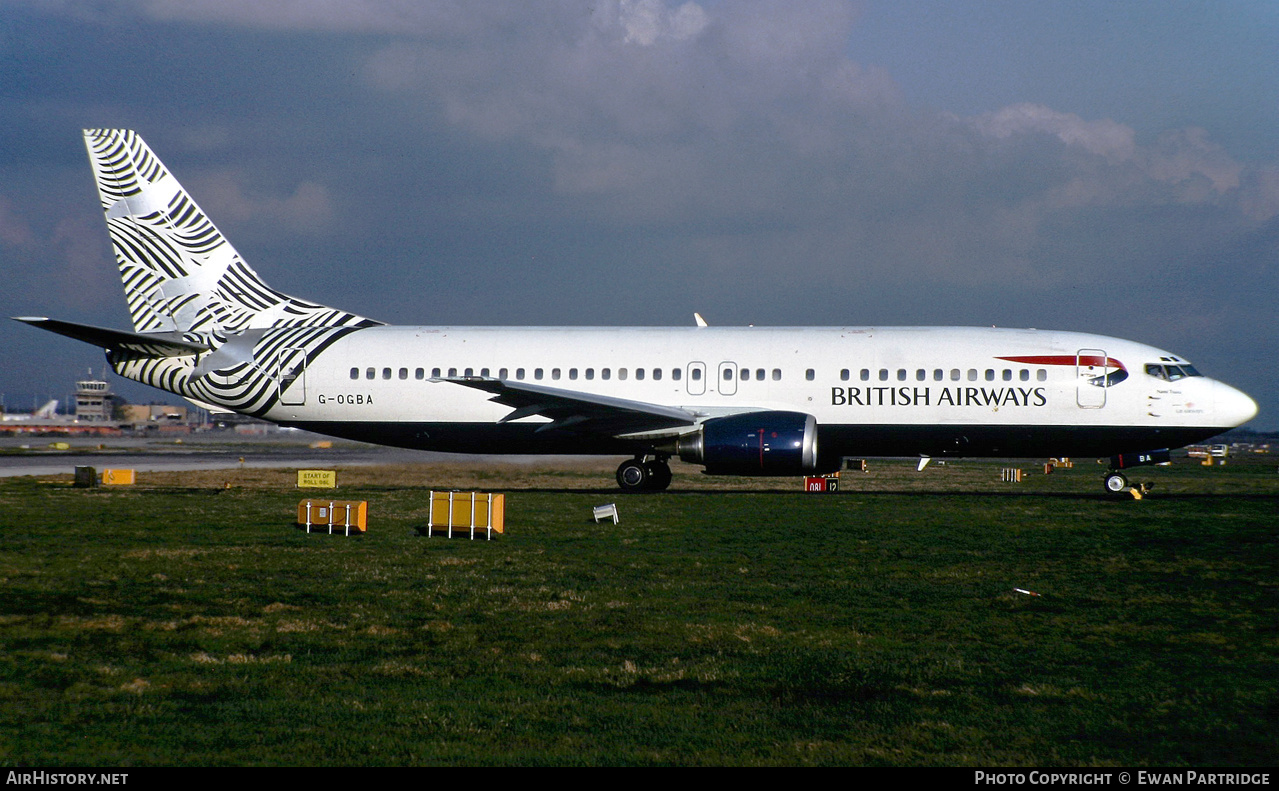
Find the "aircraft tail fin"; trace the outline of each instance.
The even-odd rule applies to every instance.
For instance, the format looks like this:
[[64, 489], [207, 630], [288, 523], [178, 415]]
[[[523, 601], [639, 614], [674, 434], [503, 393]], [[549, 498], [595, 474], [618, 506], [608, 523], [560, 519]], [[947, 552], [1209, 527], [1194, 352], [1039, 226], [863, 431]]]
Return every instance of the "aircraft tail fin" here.
[[376, 321], [288, 296], [269, 287], [237, 252], [140, 137], [133, 130], [95, 129], [83, 132], [135, 330], [141, 333], [234, 333], [242, 330], [278, 327], [358, 327], [379, 325]]

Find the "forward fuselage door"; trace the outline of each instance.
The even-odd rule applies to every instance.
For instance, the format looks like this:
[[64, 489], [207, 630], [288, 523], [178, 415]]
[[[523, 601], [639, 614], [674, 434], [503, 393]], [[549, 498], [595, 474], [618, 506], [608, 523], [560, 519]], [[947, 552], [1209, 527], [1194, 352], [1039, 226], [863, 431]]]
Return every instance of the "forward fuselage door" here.
[[706, 389], [706, 365], [702, 362], [692, 362], [688, 364], [686, 372], [686, 386], [688, 394], [693, 395], [701, 395], [705, 393]]
[[720, 395], [735, 395], [737, 390], [737, 367], [735, 363], [726, 361], [719, 364], [718, 391]]
[[1080, 349], [1076, 355], [1077, 403], [1080, 408], [1095, 409], [1104, 407], [1107, 399], [1107, 355], [1105, 351], [1094, 349]]

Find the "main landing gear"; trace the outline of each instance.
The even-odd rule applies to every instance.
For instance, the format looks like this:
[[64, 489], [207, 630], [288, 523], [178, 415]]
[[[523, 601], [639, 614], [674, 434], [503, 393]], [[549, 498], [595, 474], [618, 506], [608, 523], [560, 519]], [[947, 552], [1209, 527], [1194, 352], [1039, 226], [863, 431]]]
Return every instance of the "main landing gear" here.
[[642, 455], [635, 458], [624, 462], [617, 469], [616, 477], [620, 488], [626, 492], [648, 492], [665, 490], [671, 484], [672, 474], [666, 458], [661, 456], [647, 462]]

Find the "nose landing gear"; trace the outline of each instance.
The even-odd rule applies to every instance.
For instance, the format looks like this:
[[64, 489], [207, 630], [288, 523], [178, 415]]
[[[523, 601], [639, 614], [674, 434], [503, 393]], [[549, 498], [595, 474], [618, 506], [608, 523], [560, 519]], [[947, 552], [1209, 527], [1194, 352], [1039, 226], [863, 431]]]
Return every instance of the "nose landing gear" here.
[[643, 455], [623, 462], [617, 470], [616, 477], [620, 488], [626, 492], [648, 492], [665, 490], [671, 484], [672, 474], [667, 461], [667, 457], [659, 456], [650, 461], [646, 461]]
[[1108, 493], [1116, 495], [1135, 489], [1138, 495], [1144, 495], [1153, 484], [1139, 484], [1135, 487], [1131, 486], [1127, 478], [1120, 470], [1139, 466], [1164, 465], [1171, 463], [1171, 457], [1168, 448], [1160, 450], [1121, 454], [1111, 457], [1109, 470], [1103, 477], [1103, 486]]
[[1121, 494], [1129, 488], [1128, 480], [1123, 473], [1116, 471], [1109, 471], [1103, 478], [1103, 485], [1106, 491], [1111, 494]]

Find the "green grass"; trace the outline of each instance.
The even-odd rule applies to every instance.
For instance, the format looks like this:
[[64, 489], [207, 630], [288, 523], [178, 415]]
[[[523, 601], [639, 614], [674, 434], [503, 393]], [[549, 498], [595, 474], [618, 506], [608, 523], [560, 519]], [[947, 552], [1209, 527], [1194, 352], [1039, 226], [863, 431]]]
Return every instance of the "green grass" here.
[[[1279, 704], [1276, 518], [1279, 478], [1272, 463], [1208, 469], [1186, 464], [1136, 477], [1160, 482], [1144, 501], [1106, 499], [1091, 465], [1001, 485], [996, 464], [954, 464], [917, 474], [910, 464], [875, 463], [869, 475], [846, 473], [839, 495], [805, 495], [794, 481], [714, 481], [679, 470], [672, 492], [626, 497], [612, 491], [608, 469], [433, 467], [342, 472], [340, 497], [370, 502], [370, 532], [359, 539], [306, 534], [291, 525], [299, 495], [286, 471], [142, 476], [137, 488], [76, 490], [64, 478], [0, 480], [0, 761], [10, 765], [443, 764], [1273, 765], [1279, 757]], [[506, 490], [508, 534], [493, 543], [421, 537], [426, 489], [453, 486]], [[617, 501], [622, 523], [592, 523], [591, 506]]]

